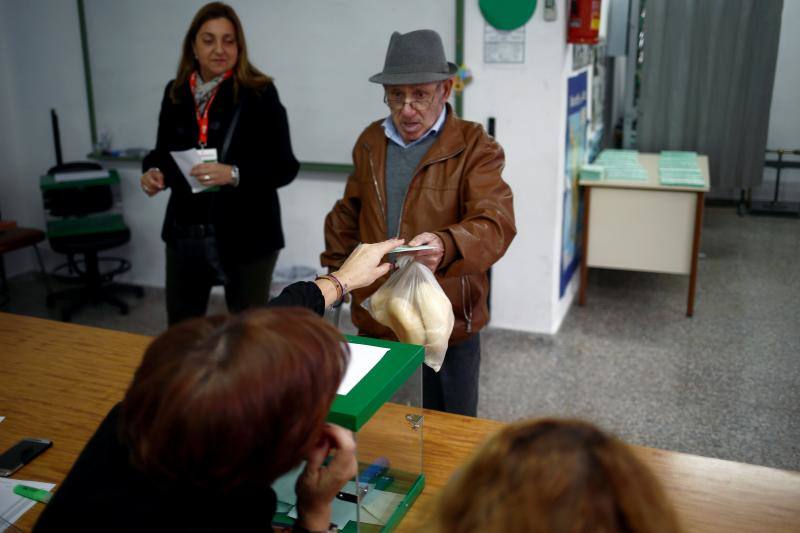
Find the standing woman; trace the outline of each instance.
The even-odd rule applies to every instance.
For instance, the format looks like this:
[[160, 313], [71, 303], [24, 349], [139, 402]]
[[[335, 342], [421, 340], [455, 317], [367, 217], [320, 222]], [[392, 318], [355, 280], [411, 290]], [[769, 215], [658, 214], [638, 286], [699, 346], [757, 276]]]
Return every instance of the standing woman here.
[[[184, 38], [181, 57], [176, 78], [167, 84], [161, 106], [156, 147], [143, 161], [142, 190], [151, 197], [168, 188], [172, 189], [161, 234], [166, 246], [166, 284], [168, 321], [170, 325], [187, 318], [205, 315], [211, 286], [224, 284], [227, 307], [232, 312], [266, 303], [271, 276], [280, 250], [284, 245], [277, 188], [291, 183], [300, 168], [292, 152], [286, 113], [271, 79], [250, 64], [241, 23], [234, 10], [226, 4], [214, 2], [202, 7], [195, 16]], [[169, 152], [196, 149], [203, 162], [191, 167], [192, 186], [182, 174]]]

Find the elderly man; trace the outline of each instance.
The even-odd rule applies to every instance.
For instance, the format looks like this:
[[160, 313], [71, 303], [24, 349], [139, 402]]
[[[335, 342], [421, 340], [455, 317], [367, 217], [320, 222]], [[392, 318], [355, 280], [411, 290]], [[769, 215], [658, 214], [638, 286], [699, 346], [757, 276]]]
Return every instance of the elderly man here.
[[[431, 269], [453, 305], [455, 323], [443, 365], [438, 374], [425, 365], [423, 376], [424, 407], [476, 417], [480, 355], [480, 330], [488, 322], [488, 270], [505, 252], [516, 234], [512, 192], [501, 176], [504, 163], [504, 151], [478, 124], [458, 119], [448, 102], [457, 66], [446, 61], [440, 36], [430, 29], [391, 35], [383, 71], [369, 79], [384, 86], [384, 100], [391, 112], [387, 118], [372, 123], [362, 132], [353, 149], [354, 170], [347, 182], [343, 198], [336, 203], [325, 222], [326, 251], [321, 255], [322, 266], [337, 269], [359, 242], [378, 242], [394, 236], [406, 239], [409, 245], [430, 245], [434, 249], [416, 252], [415, 259]], [[361, 335], [396, 340], [392, 331], [374, 320], [360, 304], [380, 286], [381, 282], [353, 292], [352, 318]]]

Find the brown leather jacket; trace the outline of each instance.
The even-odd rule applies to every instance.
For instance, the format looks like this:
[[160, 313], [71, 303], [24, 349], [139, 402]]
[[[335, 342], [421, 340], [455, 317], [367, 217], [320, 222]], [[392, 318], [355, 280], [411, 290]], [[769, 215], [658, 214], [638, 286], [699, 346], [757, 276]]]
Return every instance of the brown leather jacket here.
[[[411, 181], [401, 213], [398, 236], [408, 241], [422, 232], [434, 232], [444, 243], [444, 257], [435, 275], [453, 305], [455, 323], [449, 344], [460, 341], [479, 331], [488, 321], [488, 269], [503, 256], [516, 234], [512, 191], [501, 175], [504, 165], [504, 154], [501, 146], [485, 133], [481, 125], [457, 118], [448, 103], [447, 119], [437, 139], [422, 159]], [[387, 239], [385, 177], [387, 138], [379, 120], [367, 127], [356, 142], [352, 155], [355, 169], [348, 179], [343, 198], [338, 201], [325, 219], [325, 250], [321, 255], [321, 264], [334, 269], [339, 267], [359, 242], [372, 243]], [[352, 318], [361, 335], [396, 340], [392, 331], [373, 319], [360, 304], [384, 282], [386, 277], [368, 287], [353, 291]]]

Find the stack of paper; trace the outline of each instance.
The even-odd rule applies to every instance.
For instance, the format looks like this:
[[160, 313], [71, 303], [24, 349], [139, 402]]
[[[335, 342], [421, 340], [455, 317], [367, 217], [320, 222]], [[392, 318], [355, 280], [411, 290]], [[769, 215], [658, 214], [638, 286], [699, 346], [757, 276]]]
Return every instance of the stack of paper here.
[[659, 158], [659, 171], [660, 183], [663, 185], [704, 187], [704, 179], [699, 167], [697, 155], [695, 152], [667, 151], [662, 151]]
[[610, 149], [603, 150], [594, 162], [595, 165], [602, 166], [605, 170], [605, 176], [607, 180], [644, 181], [648, 181], [648, 176], [646, 171], [639, 162], [638, 152], [634, 150], [621, 150]]
[[606, 174], [605, 168], [600, 165], [592, 164], [586, 164], [581, 167], [580, 174], [580, 180], [593, 181], [599, 181], [603, 180]]

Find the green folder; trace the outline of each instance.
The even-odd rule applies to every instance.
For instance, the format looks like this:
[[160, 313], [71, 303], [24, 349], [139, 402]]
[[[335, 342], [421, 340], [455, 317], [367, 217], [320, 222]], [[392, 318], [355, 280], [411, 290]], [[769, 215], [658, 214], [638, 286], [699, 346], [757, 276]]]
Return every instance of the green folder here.
[[111, 168], [108, 172], [108, 177], [98, 178], [83, 180], [61, 181], [56, 181], [53, 175], [42, 175], [40, 178], [40, 189], [44, 191], [48, 190], [74, 188], [95, 186], [104, 185], [114, 185], [120, 183], [120, 178], [118, 172]]
[[71, 237], [69, 236], [85, 235], [97, 233], [105, 233], [125, 230], [126, 226], [121, 214], [105, 213], [73, 218], [58, 219], [47, 221], [46, 225], [48, 238]]

